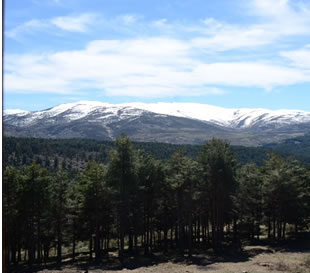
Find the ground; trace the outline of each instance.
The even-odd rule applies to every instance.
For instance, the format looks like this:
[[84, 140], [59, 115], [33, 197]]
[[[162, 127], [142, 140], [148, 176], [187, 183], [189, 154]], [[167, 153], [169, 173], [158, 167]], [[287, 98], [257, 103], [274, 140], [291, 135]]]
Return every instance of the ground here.
[[[55, 273], [53, 272], [69, 273], [78, 272], [99, 273], [103, 272], [108, 273], [129, 272], [138, 273], [142, 272], [149, 273], [199, 273], [203, 272], [214, 273], [287, 273], [310, 273], [310, 249], [294, 250], [280, 249], [268, 246], [248, 246], [243, 249], [242, 255], [233, 253], [219, 257], [213, 257], [207, 254], [201, 255], [194, 255], [191, 260], [186, 259], [182, 260], [175, 258], [170, 260], [153, 262], [148, 265], [143, 265], [143, 261], [137, 261], [130, 263], [130, 261], [127, 262], [127, 268], [122, 269], [118, 268], [107, 267], [102, 265], [98, 266], [87, 264], [83, 264], [76, 266], [65, 265], [59, 270], [52, 269], [38, 271], [41, 273]], [[137, 265], [140, 262], [141, 264]]]

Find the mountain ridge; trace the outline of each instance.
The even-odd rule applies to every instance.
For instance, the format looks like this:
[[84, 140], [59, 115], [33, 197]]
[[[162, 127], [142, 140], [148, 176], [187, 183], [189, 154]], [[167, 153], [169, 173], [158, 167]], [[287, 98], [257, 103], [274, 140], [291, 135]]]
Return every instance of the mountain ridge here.
[[177, 143], [200, 143], [213, 137], [219, 137], [230, 141], [235, 144], [250, 146], [260, 145], [304, 134], [310, 132], [310, 112], [298, 110], [271, 110], [259, 108], [226, 108], [204, 104], [192, 103], [169, 103], [165, 102], [155, 103], [130, 103], [112, 104], [95, 101], [81, 101], [74, 103], [61, 104], [41, 111], [29, 111], [9, 109], [3, 112], [4, 134], [15, 136], [47, 137], [54, 138], [67, 138], [74, 137], [113, 140], [121, 133], [125, 133], [137, 141], [151, 141]]
[[[129, 108], [142, 110], [164, 115], [168, 115], [213, 122], [219, 125], [236, 128], [241, 121], [242, 123], [242, 117], [245, 119], [251, 118], [251, 121], [263, 116], [267, 120], [272, 120], [273, 118], [282, 116], [287, 119], [294, 119], [294, 122], [306, 122], [310, 121], [310, 112], [299, 110], [279, 109], [281, 110], [271, 110], [263, 108], [226, 108], [207, 104], [195, 103], [160, 102], [154, 103], [145, 103], [137, 102], [114, 104], [106, 103], [98, 101], [77, 101], [79, 102], [61, 104], [47, 109], [36, 111], [29, 111], [17, 109], [12, 109], [4, 110], [4, 115], [13, 114], [17, 114], [20, 116], [26, 115], [32, 113], [56, 112], [55, 116], [70, 109], [76, 109], [87, 114], [91, 111], [95, 110], [101, 107], [105, 107], [110, 109], [117, 108]], [[252, 124], [248, 122], [241, 127], [250, 127]]]

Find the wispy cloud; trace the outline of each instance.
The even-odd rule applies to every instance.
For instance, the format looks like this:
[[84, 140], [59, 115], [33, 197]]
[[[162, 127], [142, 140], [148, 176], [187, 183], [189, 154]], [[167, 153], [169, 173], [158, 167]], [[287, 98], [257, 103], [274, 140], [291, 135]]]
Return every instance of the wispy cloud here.
[[76, 51], [66, 51], [40, 56], [8, 56], [6, 60], [6, 69], [4, 85], [7, 92], [44, 92], [67, 93], [92, 89], [102, 90], [104, 94], [112, 96], [124, 95], [138, 97], [151, 97], [182, 96], [214, 94], [223, 94], [226, 86], [233, 86], [260, 87], [269, 90], [276, 86], [287, 85], [302, 82], [310, 82], [310, 71], [300, 68], [292, 68], [271, 64], [267, 62], [219, 62], [209, 63], [195, 57], [195, 48], [190, 41], [183, 41], [160, 37], [134, 40], [116, 40], [112, 41], [100, 40], [91, 42], [84, 50]]
[[309, 7], [305, 6], [298, 2], [294, 7], [291, 5], [292, 1], [284, 0], [255, 0], [247, 2], [248, 9], [248, 13], [254, 15], [259, 19], [254, 23], [245, 25], [243, 24], [235, 24], [219, 21], [213, 18], [206, 18], [203, 22], [204, 25], [196, 26], [198, 34], [194, 39], [194, 43], [199, 47], [212, 51], [224, 51], [236, 49], [238, 50], [243, 49], [271, 45], [283, 39], [290, 38], [302, 35], [310, 35], [310, 11]]
[[127, 25], [131, 25], [137, 22], [141, 16], [140, 16], [133, 14], [123, 14], [125, 15], [121, 15], [116, 18], [116, 22], [117, 21], [119, 20], [122, 24], [129, 26]]
[[269, 29], [277, 36], [288, 35], [294, 35], [309, 34], [310, 32], [309, 28], [310, 24], [310, 6], [304, 4], [307, 2], [296, 0], [295, 1], [289, 0], [275, 0], [271, 1], [267, 0], [254, 0], [249, 2], [249, 12], [254, 14], [260, 17], [265, 22], [260, 24]]
[[44, 19], [40, 20], [36, 19], [31, 20], [24, 23], [6, 31], [5, 34], [7, 37], [17, 39], [21, 36], [24, 36], [28, 34], [33, 34], [39, 31], [53, 30], [57, 29], [65, 31], [74, 32], [85, 32], [88, 30], [89, 26], [95, 23], [97, 18], [97, 14], [84, 13], [86, 14], [82, 14], [74, 16], [67, 16], [57, 17], [49, 19]]
[[10, 38], [18, 38], [21, 34], [24, 35], [31, 34], [37, 31], [39, 31], [48, 27], [49, 27], [49, 23], [47, 22], [46, 21], [33, 19], [15, 27], [5, 32], [5, 35]]
[[83, 15], [75, 16], [69, 16], [57, 17], [50, 20], [50, 23], [61, 29], [66, 31], [77, 32], [86, 32], [89, 26], [90, 25], [95, 21], [95, 17], [97, 17], [93, 14], [81, 14]]
[[282, 54], [280, 55], [290, 60], [294, 66], [306, 69], [310, 69], [310, 45], [308, 45], [304, 47], [305, 48], [295, 50], [287, 51], [283, 51], [279, 54]]
[[[114, 96], [153, 97], [207, 95], [223, 95], [227, 87], [257, 87], [270, 91], [275, 87], [305, 82], [310, 83], [310, 47], [297, 48], [290, 41], [293, 37], [310, 35], [310, 9], [297, 0], [293, 6], [290, 0], [252, 0], [247, 6], [247, 12], [256, 18], [253, 23], [245, 25], [225, 22], [212, 18], [205, 18], [189, 25], [181, 22], [170, 22], [164, 18], [151, 21], [133, 14], [123, 14], [111, 19], [104, 19], [95, 14], [82, 14], [75, 16], [58, 17], [46, 20], [32, 20], [5, 33], [12, 38], [22, 33], [51, 28], [56, 28], [62, 31], [85, 33], [91, 25], [98, 23], [115, 30], [124, 31], [129, 29], [134, 31], [134, 37], [125, 39], [105, 40], [95, 40], [88, 42], [81, 50], [61, 51], [51, 54], [32, 55], [26, 54], [8, 55], [5, 60], [4, 88], [8, 92], [32, 92], [71, 93], [87, 91], [93, 89], [100, 90], [106, 95]], [[257, 58], [254, 52], [262, 48], [266, 49], [268, 57]], [[237, 50], [237, 54], [230, 53]]]

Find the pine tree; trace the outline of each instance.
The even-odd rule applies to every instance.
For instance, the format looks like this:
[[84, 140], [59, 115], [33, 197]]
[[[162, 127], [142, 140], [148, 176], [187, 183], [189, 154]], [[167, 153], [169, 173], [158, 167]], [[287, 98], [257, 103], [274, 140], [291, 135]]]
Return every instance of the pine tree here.
[[91, 160], [87, 165], [84, 171], [80, 177], [82, 187], [83, 195], [83, 218], [85, 222], [89, 240], [90, 244], [90, 258], [92, 258], [92, 246], [94, 242], [94, 249], [96, 262], [99, 262], [101, 259], [101, 240], [103, 227], [107, 217], [107, 207], [108, 201], [106, 192], [107, 192], [105, 180], [105, 167]]
[[[185, 244], [187, 244], [189, 251], [189, 256], [193, 255], [192, 254], [192, 240], [193, 236], [192, 231], [193, 229], [192, 224], [194, 208], [194, 192], [196, 191], [198, 183], [198, 167], [197, 163], [190, 159], [184, 156], [184, 151], [181, 151], [174, 154], [169, 162], [168, 173], [169, 173], [168, 178], [175, 192], [176, 197], [177, 209], [178, 237], [178, 244], [180, 253], [183, 257], [184, 253]], [[186, 235], [185, 233], [186, 227], [188, 231]]]
[[118, 229], [120, 245], [119, 250], [119, 258], [122, 265], [124, 261], [124, 250], [125, 236], [132, 227], [130, 220], [133, 210], [131, 200], [137, 188], [136, 161], [136, 156], [129, 138], [125, 135], [122, 135], [115, 140], [115, 149], [111, 151], [110, 150], [107, 177], [109, 185], [114, 193], [114, 200], [117, 208], [118, 222]]
[[57, 263], [61, 265], [62, 253], [62, 247], [64, 239], [65, 231], [68, 219], [67, 220], [68, 212], [68, 191], [69, 181], [66, 173], [62, 170], [59, 170], [53, 178], [50, 185], [50, 189], [51, 193], [50, 197], [51, 207], [50, 209], [51, 213], [51, 221], [54, 232], [57, 242]]
[[262, 203], [263, 199], [262, 190], [262, 186], [263, 182], [261, 173], [259, 169], [256, 165], [252, 164], [247, 164], [239, 169], [238, 174], [238, 180], [239, 186], [236, 199], [238, 208], [240, 225], [245, 227], [247, 234], [249, 234], [250, 239], [254, 240], [255, 234], [259, 239], [260, 230], [260, 226], [262, 223]]
[[[9, 265], [10, 262], [15, 263], [20, 259], [22, 235], [23, 233], [23, 227], [21, 221], [22, 217], [20, 209], [20, 185], [21, 175], [17, 168], [12, 167], [8, 167], [4, 170], [3, 179], [3, 250], [4, 264]], [[16, 256], [18, 251], [18, 259]]]
[[37, 252], [37, 260], [40, 264], [42, 257], [41, 255], [42, 251], [42, 236], [44, 236], [43, 223], [48, 216], [49, 200], [50, 200], [49, 191], [50, 177], [47, 170], [35, 164], [24, 168], [21, 184], [20, 201], [23, 205], [20, 210], [21, 215], [23, 215], [23, 222], [25, 230], [25, 238], [28, 251], [28, 260], [30, 268], [31, 269], [35, 261], [35, 255]]
[[212, 139], [203, 146], [198, 159], [202, 169], [205, 190], [208, 194], [209, 207], [210, 211], [210, 216], [212, 231], [212, 244], [215, 251], [217, 251], [221, 249], [222, 242], [224, 238], [224, 227], [226, 218], [232, 213], [232, 203], [231, 196], [234, 192], [236, 187], [235, 172], [235, 161], [234, 156], [230, 148], [229, 144], [222, 140]]

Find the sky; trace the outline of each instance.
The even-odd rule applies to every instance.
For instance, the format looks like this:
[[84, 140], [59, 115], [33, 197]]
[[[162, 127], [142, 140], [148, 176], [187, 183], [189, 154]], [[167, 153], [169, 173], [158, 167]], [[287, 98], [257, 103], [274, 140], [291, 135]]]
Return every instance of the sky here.
[[232, 108], [296, 109], [310, 111], [310, 0], [305, 0], [113, 0], [5, 0], [4, 5], [3, 109], [41, 110], [61, 104], [87, 100], [115, 103], [136, 102], [194, 102]]

